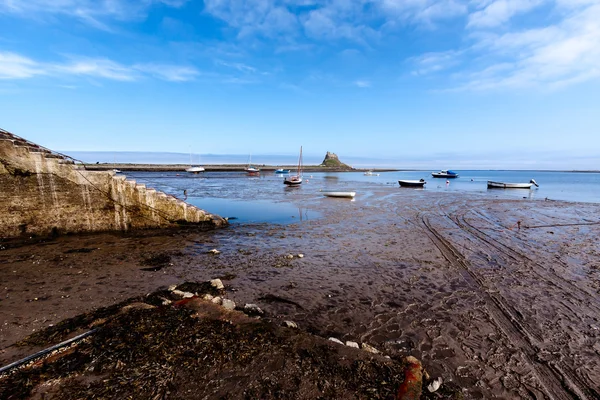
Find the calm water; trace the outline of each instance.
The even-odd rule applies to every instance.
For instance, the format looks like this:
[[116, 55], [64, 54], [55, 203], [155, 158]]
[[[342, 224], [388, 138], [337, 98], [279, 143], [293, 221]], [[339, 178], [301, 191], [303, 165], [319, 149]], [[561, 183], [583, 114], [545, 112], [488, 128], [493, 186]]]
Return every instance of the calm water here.
[[[308, 173], [304, 175], [305, 182], [299, 187], [289, 188], [282, 184], [283, 177], [272, 173], [264, 173], [257, 177], [250, 177], [242, 172], [210, 172], [198, 175], [169, 172], [135, 172], [126, 174], [130, 178], [183, 199], [185, 189], [188, 202], [210, 212], [226, 217], [232, 217], [239, 223], [254, 222], [285, 223], [319, 218], [320, 214], [310, 209], [310, 198], [320, 199], [319, 189], [347, 191], [357, 191], [357, 197], [369, 195], [374, 189], [389, 188], [390, 192], [401, 190], [422, 190], [398, 187], [398, 179], [423, 179], [427, 181], [424, 191], [436, 191], [477, 194], [493, 198], [511, 198], [544, 199], [600, 203], [600, 173], [549, 172], [543, 171], [458, 171], [460, 178], [448, 180], [431, 178], [430, 171], [386, 172], [376, 176], [364, 176], [363, 172], [349, 173]], [[487, 180], [518, 183], [529, 182], [533, 177], [541, 187], [532, 189], [487, 189]]]

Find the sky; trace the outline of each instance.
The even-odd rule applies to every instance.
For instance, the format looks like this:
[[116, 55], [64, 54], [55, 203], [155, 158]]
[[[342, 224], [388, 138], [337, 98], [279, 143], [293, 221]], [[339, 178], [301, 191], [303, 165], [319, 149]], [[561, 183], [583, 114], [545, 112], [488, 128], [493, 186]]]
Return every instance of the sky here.
[[261, 155], [297, 155], [301, 145], [306, 156], [320, 158], [329, 150], [345, 158], [408, 168], [418, 166], [436, 169], [500, 168], [557, 169], [600, 169], [600, 0], [93, 0], [0, 0], [0, 127], [59, 152], [161, 152], [251, 156], [259, 164]]

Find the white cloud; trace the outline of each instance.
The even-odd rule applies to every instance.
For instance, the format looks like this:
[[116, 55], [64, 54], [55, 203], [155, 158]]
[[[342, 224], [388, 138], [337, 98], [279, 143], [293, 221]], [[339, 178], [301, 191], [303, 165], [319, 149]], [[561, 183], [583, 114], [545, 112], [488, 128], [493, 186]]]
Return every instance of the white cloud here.
[[133, 69], [141, 72], [146, 73], [160, 79], [173, 82], [181, 82], [194, 80], [200, 73], [198, 70], [192, 67], [167, 65], [161, 64], [137, 64], [133, 66]]
[[499, 34], [486, 35], [479, 38], [473, 48], [488, 64], [486, 68], [468, 74], [469, 81], [464, 87], [470, 89], [523, 88], [535, 86], [549, 88], [555, 88], [600, 78], [600, 8], [600, 4], [581, 6], [577, 12], [570, 13], [560, 22], [555, 25], [546, 27]]
[[127, 66], [108, 59], [100, 58], [74, 58], [65, 63], [40, 62], [14, 53], [0, 52], [0, 79], [10, 80], [31, 78], [42, 75], [59, 77], [74, 76], [81, 76], [120, 81], [134, 81], [149, 77], [153, 77], [163, 80], [177, 82], [192, 80], [201, 73], [193, 67], [150, 63]]
[[370, 81], [364, 80], [357, 80], [353, 82], [354, 85], [360, 88], [369, 88], [372, 86]]
[[110, 30], [105, 21], [116, 20], [124, 21], [142, 19], [146, 17], [148, 11], [152, 6], [161, 5], [179, 8], [190, 0], [0, 0], [0, 13], [15, 15], [29, 19], [42, 19], [48, 16], [61, 15], [73, 18], [99, 29]]
[[499, 26], [505, 23], [515, 16], [519, 14], [525, 13], [547, 2], [549, 0], [495, 0], [490, 3], [485, 5], [482, 9], [472, 13], [469, 16], [468, 27], [494, 27]]
[[425, 75], [446, 70], [461, 63], [460, 57], [464, 53], [460, 51], [447, 51], [443, 52], [432, 52], [423, 54], [417, 57], [407, 60], [415, 65], [415, 68], [412, 72], [413, 75]]
[[0, 79], [21, 79], [30, 78], [39, 75], [44, 75], [45, 71], [41, 68], [38, 65], [35, 61], [17, 54], [8, 52], [0, 52]]

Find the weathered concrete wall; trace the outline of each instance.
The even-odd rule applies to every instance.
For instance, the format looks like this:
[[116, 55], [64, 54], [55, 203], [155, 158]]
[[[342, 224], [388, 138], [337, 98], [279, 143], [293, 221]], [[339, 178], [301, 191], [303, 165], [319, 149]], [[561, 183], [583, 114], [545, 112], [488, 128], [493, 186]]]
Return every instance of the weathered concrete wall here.
[[175, 198], [109, 172], [88, 171], [68, 159], [0, 130], [0, 237], [6, 238], [29, 234], [39, 234], [120, 230], [167, 227], [183, 223], [201, 224], [211, 228], [226, 225], [226, 221]]

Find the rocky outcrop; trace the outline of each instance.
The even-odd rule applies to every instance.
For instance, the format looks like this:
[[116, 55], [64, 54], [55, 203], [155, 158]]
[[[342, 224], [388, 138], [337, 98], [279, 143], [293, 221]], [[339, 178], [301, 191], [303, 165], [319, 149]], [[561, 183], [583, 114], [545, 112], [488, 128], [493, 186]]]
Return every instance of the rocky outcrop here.
[[55, 152], [0, 129], [0, 238], [16, 237], [22, 235], [81, 232], [106, 231], [169, 227], [181, 224], [195, 224], [211, 228], [228, 224], [224, 219], [205, 212], [174, 197], [116, 175], [111, 171], [89, 171], [69, 157]]
[[327, 151], [326, 155], [322, 163], [321, 162], [321, 166], [329, 167], [343, 169], [347, 169], [349, 170], [353, 168], [341, 162], [336, 154], [331, 152]]

